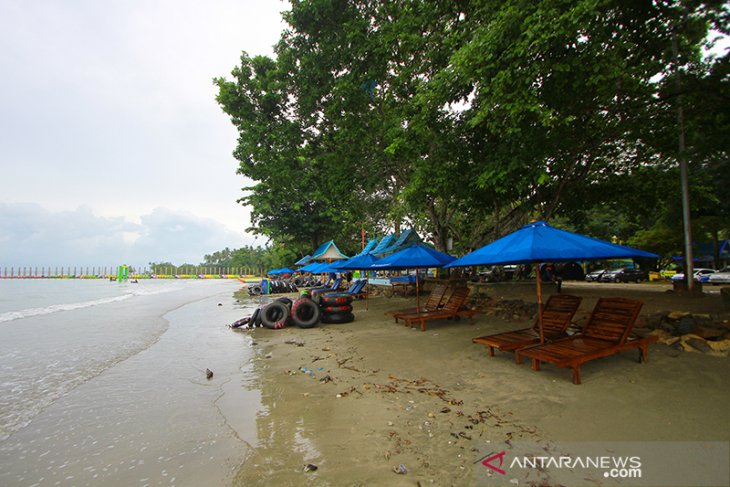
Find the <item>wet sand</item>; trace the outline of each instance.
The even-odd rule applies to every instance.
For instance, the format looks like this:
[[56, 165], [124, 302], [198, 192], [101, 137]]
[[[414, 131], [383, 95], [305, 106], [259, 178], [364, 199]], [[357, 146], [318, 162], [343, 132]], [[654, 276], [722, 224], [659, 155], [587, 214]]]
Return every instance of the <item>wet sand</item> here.
[[[544, 443], [559, 441], [728, 441], [730, 437], [730, 358], [683, 352], [657, 343], [651, 347], [648, 364], [638, 364], [636, 350], [584, 364], [581, 385], [572, 384], [570, 371], [545, 364], [541, 372], [532, 371], [529, 364], [515, 365], [513, 355], [499, 352], [491, 359], [483, 346], [472, 344], [472, 337], [530, 326], [529, 319], [512, 320], [481, 314], [470, 320], [429, 322], [425, 333], [396, 324], [384, 311], [413, 306], [413, 298], [378, 298], [354, 303], [356, 322], [343, 325], [322, 325], [313, 329], [286, 328], [282, 330], [257, 329], [251, 332], [255, 350], [251, 387], [261, 391], [261, 409], [256, 420], [257, 438], [234, 481], [235, 486], [366, 485], [410, 486], [443, 485], [465, 486], [478, 484], [481, 453], [492, 443], [508, 440]], [[616, 295], [644, 299], [643, 316], [662, 310], [685, 310], [697, 313], [721, 313], [720, 299], [715, 288], [707, 298], [682, 298], [666, 292], [668, 286], [565, 283], [562, 291], [584, 297], [577, 317], [590, 311], [599, 296]], [[487, 286], [486, 293], [493, 298], [535, 300], [533, 283]], [[306, 463], [318, 466], [316, 471], [304, 472]], [[407, 469], [405, 475], [393, 472], [401, 464]]]
[[[111, 334], [114, 327], [129, 326], [124, 320], [113, 320], [118, 315], [130, 314], [132, 319], [149, 328], [149, 334], [161, 326], [165, 331], [142, 351], [108, 367], [89, 380], [65, 393], [33, 418], [30, 424], [0, 443], [0, 483], [3, 487], [26, 486], [212, 486], [229, 485], [256, 434], [254, 427], [259, 393], [248, 389], [250, 336], [233, 335], [225, 325], [250, 312], [234, 301], [232, 295], [239, 283], [211, 281], [187, 283], [184, 290], [112, 304], [99, 309], [87, 308], [74, 315], [82, 322], [88, 313], [102, 313], [103, 321], [99, 321], [98, 332]], [[34, 317], [45, 322], [45, 329], [61, 333], [58, 315]], [[88, 342], [90, 347], [105, 347], [107, 342], [79, 335], [78, 342]], [[40, 343], [51, 339], [51, 332], [35, 337]], [[69, 354], [79, 354], [77, 343], [65, 350]], [[206, 368], [212, 369], [214, 376], [206, 379]], [[52, 364], [48, 369], [49, 374], [59, 373]], [[130, 302], [140, 314], [132, 314]]]

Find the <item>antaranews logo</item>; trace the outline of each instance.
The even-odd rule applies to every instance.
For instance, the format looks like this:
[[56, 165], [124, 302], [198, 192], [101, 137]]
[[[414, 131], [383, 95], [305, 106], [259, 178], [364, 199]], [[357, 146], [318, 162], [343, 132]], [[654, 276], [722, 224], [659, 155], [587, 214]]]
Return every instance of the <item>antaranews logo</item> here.
[[[595, 469], [603, 472], [603, 478], [642, 478], [641, 458], [637, 456], [530, 456], [524, 455], [513, 457], [507, 468], [513, 471], [519, 469], [535, 469], [542, 471], [553, 469], [566, 469], [570, 470], [583, 469]], [[502, 467], [505, 461], [506, 451], [491, 452], [475, 462], [480, 463], [485, 467], [501, 475], [506, 475], [507, 471]]]

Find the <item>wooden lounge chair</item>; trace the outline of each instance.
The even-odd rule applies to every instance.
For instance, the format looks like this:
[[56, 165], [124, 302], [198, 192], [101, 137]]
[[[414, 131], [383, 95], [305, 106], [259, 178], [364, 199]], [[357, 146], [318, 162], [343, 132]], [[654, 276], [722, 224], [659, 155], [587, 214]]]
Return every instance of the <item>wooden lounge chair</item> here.
[[623, 298], [600, 298], [582, 331], [570, 337], [531, 347], [516, 350], [517, 357], [531, 357], [533, 370], [540, 370], [541, 362], [548, 362], [560, 367], [573, 369], [573, 383], [580, 384], [580, 366], [587, 361], [612, 355], [628, 349], [635, 348], [639, 349], [639, 362], [648, 362], [648, 345], [657, 339], [656, 335], [644, 338], [628, 339], [643, 304], [642, 301]]
[[415, 308], [402, 309], [385, 312], [386, 315], [390, 315], [394, 317], [397, 324], [398, 320], [404, 316], [416, 313], [420, 311], [433, 311], [439, 309], [440, 306], [447, 291], [447, 285], [439, 283], [435, 285], [428, 297], [423, 307], [419, 309]]
[[[550, 296], [542, 311], [543, 333], [547, 342], [567, 336], [565, 332], [578, 308], [582, 298], [565, 294], [555, 294]], [[489, 348], [489, 356], [493, 357], [495, 348], [507, 352], [513, 352], [518, 349], [540, 344], [539, 316], [532, 327], [474, 338], [472, 343], [480, 343]]]
[[469, 287], [456, 287], [443, 307], [435, 310], [405, 315], [401, 317], [407, 326], [412, 326], [416, 323], [420, 325], [421, 330], [426, 331], [425, 322], [431, 320], [453, 318], [459, 316], [462, 307], [465, 303], [470, 293]]

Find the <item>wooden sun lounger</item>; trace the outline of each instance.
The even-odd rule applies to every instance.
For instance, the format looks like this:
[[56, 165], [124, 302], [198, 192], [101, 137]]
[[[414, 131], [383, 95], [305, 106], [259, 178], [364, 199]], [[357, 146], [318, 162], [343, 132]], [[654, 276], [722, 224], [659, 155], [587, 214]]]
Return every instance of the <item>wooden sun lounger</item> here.
[[[542, 312], [544, 338], [548, 341], [566, 337], [566, 331], [583, 298], [565, 294], [555, 294], [550, 296]], [[535, 320], [533, 327], [473, 338], [473, 343], [480, 343], [489, 348], [489, 356], [493, 357], [495, 348], [507, 352], [513, 352], [518, 349], [523, 348], [540, 343], [539, 318]], [[520, 359], [515, 355], [518, 364]]]
[[657, 337], [628, 339], [643, 304], [642, 301], [623, 298], [601, 298], [595, 306], [587, 323], [581, 332], [568, 338], [559, 339], [549, 343], [517, 350], [518, 357], [531, 357], [533, 370], [539, 371], [542, 362], [548, 362], [562, 368], [571, 368], [573, 372], [573, 383], [580, 384], [580, 366], [584, 363], [595, 359], [612, 355], [636, 347], [639, 351], [639, 362], [648, 362], [648, 347], [651, 342], [656, 341]]
[[459, 316], [462, 307], [468, 298], [471, 290], [467, 287], [456, 287], [443, 307], [436, 310], [428, 311], [406, 315], [401, 317], [407, 326], [413, 326], [418, 323], [422, 331], [426, 331], [425, 322], [431, 320], [453, 318]]
[[[439, 283], [435, 285], [425, 303], [423, 307], [419, 308], [421, 312], [438, 310], [447, 291], [447, 285]], [[386, 315], [390, 315], [394, 317], [397, 324], [399, 318], [419, 312], [419, 309], [415, 308], [409, 308], [407, 309], [394, 310], [385, 312]]]

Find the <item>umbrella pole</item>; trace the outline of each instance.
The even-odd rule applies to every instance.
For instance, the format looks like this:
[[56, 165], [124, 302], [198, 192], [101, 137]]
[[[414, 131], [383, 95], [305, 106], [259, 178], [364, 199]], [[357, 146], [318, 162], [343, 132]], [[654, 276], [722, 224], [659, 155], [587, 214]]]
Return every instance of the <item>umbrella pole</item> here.
[[538, 311], [538, 323], [540, 338], [540, 342], [542, 345], [545, 341], [544, 335], [543, 320], [543, 314], [542, 295], [540, 273], [540, 267], [538, 263], [536, 272], [537, 280], [537, 289]]

